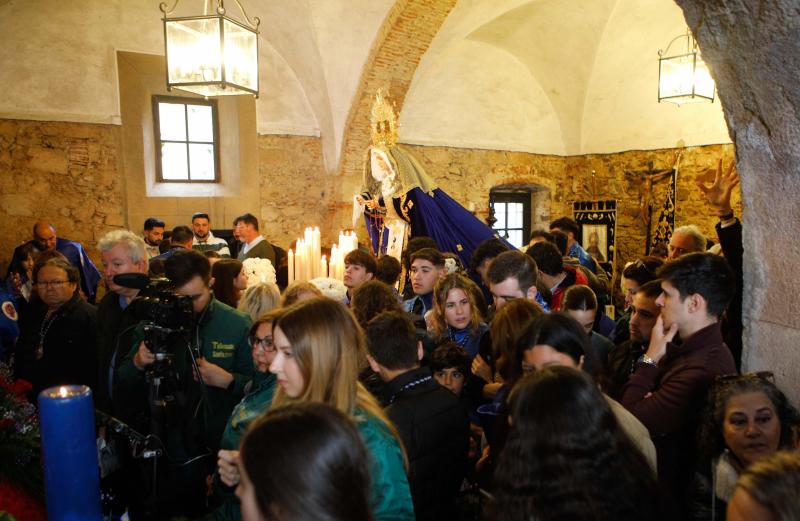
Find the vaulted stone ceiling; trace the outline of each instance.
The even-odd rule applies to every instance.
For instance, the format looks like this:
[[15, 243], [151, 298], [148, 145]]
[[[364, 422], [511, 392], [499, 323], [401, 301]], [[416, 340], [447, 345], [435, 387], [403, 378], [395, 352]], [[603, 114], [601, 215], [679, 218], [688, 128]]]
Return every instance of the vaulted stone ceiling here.
[[[412, 143], [529, 151], [563, 155], [729, 142], [720, 104], [680, 107], [656, 102], [657, 50], [686, 28], [682, 13], [672, 0], [459, 0], [436, 33], [431, 45], [420, 50], [422, 58], [401, 108], [401, 140]], [[0, 59], [5, 73], [0, 77], [0, 117], [119, 123], [115, 50], [163, 54], [163, 34], [156, 0], [89, 0], [76, 4], [55, 0], [5, 0], [0, 3]], [[368, 61], [375, 44], [398, 27], [385, 27], [389, 10], [411, 2], [400, 0], [244, 0], [249, 15], [261, 17], [261, 96], [256, 105], [259, 134], [321, 135], [327, 169], [337, 169], [359, 87], [367, 73], [364, 66], [392, 68], [383, 57], [378, 65]], [[197, 12], [203, 2], [184, 0], [178, 5], [178, 14]], [[228, 6], [233, 16], [239, 16], [235, 6]]]
[[687, 28], [680, 9], [670, 0], [508, 0], [493, 2], [459, 1], [420, 64], [401, 116], [403, 140], [414, 143], [485, 148], [500, 148], [567, 155], [730, 142], [719, 102], [679, 108], [667, 103], [657, 103], [656, 88], [658, 77], [657, 51]]

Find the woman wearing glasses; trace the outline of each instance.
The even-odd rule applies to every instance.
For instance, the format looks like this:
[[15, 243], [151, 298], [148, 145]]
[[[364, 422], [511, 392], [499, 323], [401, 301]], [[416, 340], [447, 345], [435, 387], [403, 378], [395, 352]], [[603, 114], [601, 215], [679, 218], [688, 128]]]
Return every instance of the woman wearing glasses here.
[[[276, 351], [269, 370], [277, 377], [278, 386], [270, 410], [285, 405], [303, 402], [324, 403], [340, 411], [352, 420], [367, 448], [371, 478], [370, 502], [376, 520], [414, 520], [414, 512], [405, 467], [405, 457], [396, 431], [375, 399], [358, 381], [359, 364], [365, 355], [365, 341], [363, 332], [350, 311], [340, 303], [326, 298], [314, 298], [283, 309], [273, 323], [273, 334]], [[225, 484], [233, 486], [239, 483], [238, 453], [229, 459], [220, 458], [220, 476]]]
[[704, 416], [705, 421], [700, 430], [700, 452], [701, 469], [697, 477], [695, 519], [725, 519], [725, 509], [733, 494], [737, 478], [749, 466], [773, 455], [779, 450], [795, 449], [797, 441], [797, 429], [800, 424], [800, 416], [784, 394], [773, 382], [772, 374], [767, 372], [719, 377], [710, 392]]
[[[269, 372], [269, 368], [275, 357], [276, 351], [273, 339], [273, 322], [280, 314], [282, 310], [276, 309], [264, 314], [254, 322], [249, 332], [248, 340], [252, 350], [253, 363], [255, 370], [253, 380], [246, 385], [246, 395], [233, 410], [221, 438], [219, 456], [219, 464], [222, 469], [236, 459], [241, 441], [251, 423], [269, 409], [273, 399], [277, 380], [275, 375]], [[207, 516], [206, 520], [241, 520], [239, 501], [235, 497], [232, 489], [227, 489], [217, 480], [215, 490], [221, 505], [211, 515]]]
[[20, 327], [21, 333], [16, 346], [15, 371], [17, 378], [29, 380], [33, 386], [32, 396], [36, 396], [42, 389], [57, 385], [80, 384], [94, 387], [97, 375], [96, 363], [97, 355], [96, 337], [97, 333], [96, 308], [84, 300], [78, 290], [80, 279], [79, 271], [64, 258], [52, 258], [34, 266], [33, 273], [34, 287], [39, 299], [33, 301], [21, 318]]

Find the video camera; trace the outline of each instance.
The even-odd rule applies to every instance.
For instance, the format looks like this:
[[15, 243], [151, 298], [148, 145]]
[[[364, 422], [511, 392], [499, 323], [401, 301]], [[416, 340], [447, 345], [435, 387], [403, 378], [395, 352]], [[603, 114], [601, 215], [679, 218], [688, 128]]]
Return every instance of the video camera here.
[[156, 357], [157, 362], [171, 357], [170, 346], [180, 344], [174, 340], [188, 340], [194, 323], [192, 301], [191, 297], [175, 294], [171, 280], [164, 278], [150, 278], [143, 274], [128, 273], [114, 276], [114, 283], [127, 288], [140, 289], [139, 295], [128, 304], [132, 313], [136, 318], [149, 322], [144, 325], [145, 339], [145, 344]]

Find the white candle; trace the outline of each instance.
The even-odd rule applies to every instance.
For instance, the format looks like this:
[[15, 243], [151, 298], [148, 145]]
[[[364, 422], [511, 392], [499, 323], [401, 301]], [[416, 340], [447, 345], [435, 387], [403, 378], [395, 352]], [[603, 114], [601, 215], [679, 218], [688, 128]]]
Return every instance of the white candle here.
[[[321, 259], [321, 236], [319, 228], [315, 226], [312, 231], [312, 257], [314, 266], [321, 267], [320, 261]], [[321, 272], [317, 273], [317, 277], [322, 277], [327, 276]]]
[[294, 255], [292, 250], [290, 249], [288, 252], [287, 269], [288, 267], [288, 284], [291, 284], [294, 280], [295, 276]]
[[302, 239], [298, 239], [296, 247], [297, 248], [296, 259], [297, 263], [295, 276], [298, 281], [306, 280], [305, 269], [305, 247]]
[[325, 278], [323, 277], [328, 277], [328, 264], [327, 259], [325, 255], [323, 255], [320, 260], [319, 266], [320, 268], [320, 272], [319, 276]]

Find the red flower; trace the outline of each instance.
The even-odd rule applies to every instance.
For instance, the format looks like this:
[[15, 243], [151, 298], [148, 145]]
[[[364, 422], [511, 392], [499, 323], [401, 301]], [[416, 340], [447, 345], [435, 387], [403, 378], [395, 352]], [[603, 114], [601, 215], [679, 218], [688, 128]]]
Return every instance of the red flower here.
[[23, 395], [27, 393], [32, 390], [32, 384], [25, 380], [20, 379], [16, 380], [9, 390], [13, 393], [17, 395]]
[[23, 490], [6, 481], [0, 481], [0, 512], [7, 512], [19, 520], [34, 521], [46, 521], [45, 508]]
[[9, 427], [13, 428], [14, 424], [14, 421], [10, 419], [4, 418], [5, 419], [0, 419], [0, 430], [4, 430], [9, 428]]

